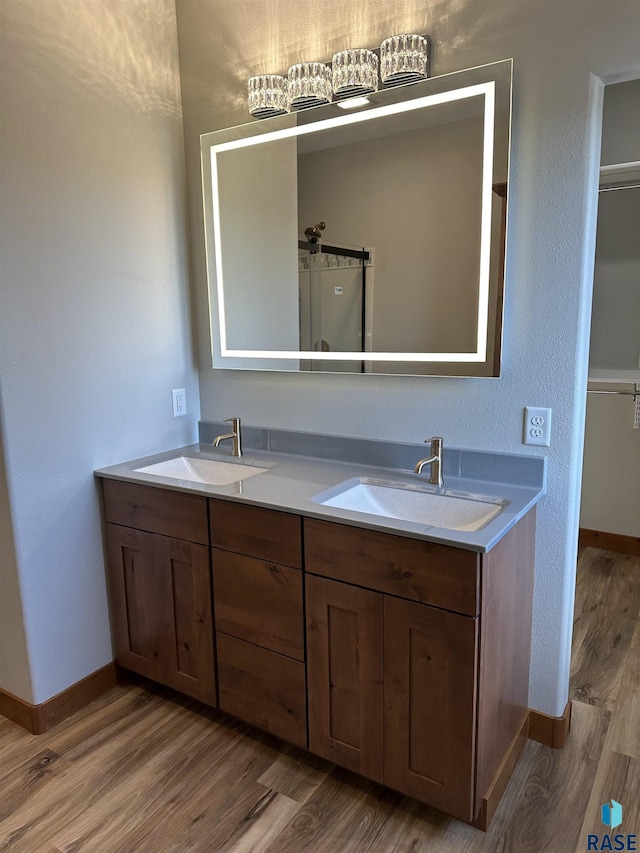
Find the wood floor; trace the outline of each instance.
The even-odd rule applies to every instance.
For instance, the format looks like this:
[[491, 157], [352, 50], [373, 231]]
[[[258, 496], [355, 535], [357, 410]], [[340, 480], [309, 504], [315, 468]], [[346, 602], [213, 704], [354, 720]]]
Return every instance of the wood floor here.
[[624, 805], [624, 822], [618, 831], [640, 834], [640, 558], [588, 548], [580, 551], [572, 671], [573, 727], [566, 749], [558, 751], [530, 741], [488, 833], [484, 833], [261, 734], [233, 720], [159, 688], [150, 691], [129, 683], [118, 687], [51, 732], [36, 738], [0, 717], [0, 850], [15, 853], [222, 853], [427, 853], [570, 853], [587, 850], [586, 834], [603, 832], [599, 819], [600, 805], [613, 797]]

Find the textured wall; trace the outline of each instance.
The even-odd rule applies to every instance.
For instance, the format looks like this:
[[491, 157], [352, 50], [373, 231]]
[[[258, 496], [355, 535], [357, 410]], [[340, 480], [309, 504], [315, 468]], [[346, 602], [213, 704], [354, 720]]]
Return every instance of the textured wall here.
[[[0, 6], [2, 21], [2, 310], [0, 336], [5, 451], [21, 599], [15, 586], [1, 588], [15, 608], [23, 607], [33, 690], [15, 688], [25, 698], [40, 703], [112, 660], [99, 513], [93, 468], [193, 441], [198, 413], [198, 392], [190, 330], [184, 190], [184, 163], [174, 0], [3, 0]], [[187, 387], [190, 417], [172, 419], [170, 388]]]
[[[640, 25], [636, 0], [573, 0], [568, 4], [550, 0], [442, 0], [433, 2], [365, 0], [359, 3], [270, 0], [178, 0], [177, 8], [199, 340], [202, 417], [210, 420], [240, 414], [247, 423], [350, 435], [413, 441], [440, 433], [450, 445], [548, 455], [549, 492], [539, 509], [530, 705], [543, 711], [560, 714], [567, 697], [581, 468], [602, 88], [598, 76], [609, 80], [640, 75]], [[246, 79], [257, 72], [281, 72], [303, 58], [328, 60], [339, 47], [378, 45], [383, 37], [401, 31], [430, 32], [433, 38], [434, 73], [442, 73], [513, 56], [515, 61], [513, 133], [503, 375], [499, 380], [460, 380], [333, 375], [292, 375], [215, 372], [208, 365], [208, 336], [198, 151], [198, 134], [246, 121]], [[553, 441], [549, 450], [521, 446], [523, 405], [551, 406], [554, 411]]]

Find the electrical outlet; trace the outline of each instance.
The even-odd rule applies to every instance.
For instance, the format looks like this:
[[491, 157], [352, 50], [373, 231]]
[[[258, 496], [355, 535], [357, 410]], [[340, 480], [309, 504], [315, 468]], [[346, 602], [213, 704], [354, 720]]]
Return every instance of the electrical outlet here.
[[186, 390], [182, 387], [181, 389], [172, 389], [173, 415], [174, 418], [184, 416], [187, 414], [186, 398]]
[[552, 410], [549, 408], [525, 407], [524, 412], [524, 430], [523, 443], [532, 445], [545, 446], [550, 446], [550, 440], [551, 420]]

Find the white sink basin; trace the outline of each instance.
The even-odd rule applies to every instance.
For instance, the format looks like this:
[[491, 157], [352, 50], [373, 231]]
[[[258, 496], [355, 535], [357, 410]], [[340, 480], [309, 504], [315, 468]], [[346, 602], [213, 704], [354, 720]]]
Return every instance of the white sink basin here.
[[134, 470], [140, 473], [172, 478], [180, 480], [213, 485], [227, 485], [263, 473], [269, 469], [238, 463], [204, 459], [193, 457], [181, 456]]
[[316, 496], [313, 500], [323, 505], [373, 515], [419, 523], [428, 526], [461, 531], [476, 531], [483, 527], [502, 510], [505, 502], [498, 498], [440, 489], [430, 489], [417, 485], [391, 482], [366, 478], [358, 478], [344, 482], [328, 492]]

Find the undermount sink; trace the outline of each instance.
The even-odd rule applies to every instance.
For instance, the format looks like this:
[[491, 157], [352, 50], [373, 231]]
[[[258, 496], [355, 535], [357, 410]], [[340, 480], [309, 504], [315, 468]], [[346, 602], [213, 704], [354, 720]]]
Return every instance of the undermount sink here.
[[192, 457], [180, 456], [144, 467], [136, 469], [136, 472], [187, 481], [212, 485], [228, 485], [265, 472], [270, 469], [240, 463], [236, 463]]
[[439, 488], [431, 489], [416, 484], [400, 483], [368, 478], [356, 478], [347, 481], [326, 492], [316, 496], [312, 499], [321, 505], [373, 515], [419, 523], [428, 526], [461, 531], [475, 531], [481, 529], [502, 510], [506, 502], [498, 498]]

